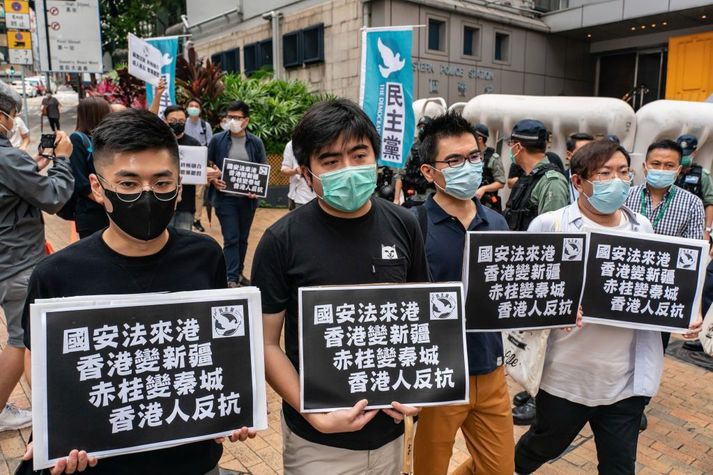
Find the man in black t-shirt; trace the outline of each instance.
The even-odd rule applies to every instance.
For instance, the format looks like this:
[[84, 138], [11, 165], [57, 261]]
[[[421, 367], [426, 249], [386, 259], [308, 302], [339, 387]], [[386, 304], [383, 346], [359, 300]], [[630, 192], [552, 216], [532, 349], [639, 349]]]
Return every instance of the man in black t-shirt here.
[[[318, 198], [282, 218], [265, 232], [257, 248], [253, 263], [252, 282], [260, 288], [262, 296], [266, 379], [283, 399], [283, 452], [284, 472], [292, 475], [377, 473], [392, 474], [400, 471], [404, 415], [416, 415], [417, 409], [394, 402], [391, 409], [365, 411], [368, 400], [355, 401], [351, 409], [322, 413], [300, 414], [299, 350], [298, 339], [298, 287], [318, 285], [425, 282], [428, 278], [423, 246], [417, 221], [409, 211], [382, 199], [371, 197], [376, 183], [376, 157], [379, 153], [380, 139], [371, 121], [357, 105], [347, 100], [333, 100], [317, 104], [308, 111], [297, 126], [292, 137], [293, 148], [304, 177], [313, 189]], [[285, 352], [279, 345], [284, 324]]]
[[[108, 115], [93, 132], [95, 173], [89, 176], [94, 199], [105, 208], [110, 220], [108, 228], [48, 257], [37, 266], [31, 276], [23, 317], [24, 339], [27, 350], [31, 347], [29, 309], [31, 303], [38, 299], [104, 294], [128, 294], [148, 292], [169, 292], [224, 288], [226, 284], [225, 263], [220, 247], [212, 238], [166, 227], [174, 214], [179, 190], [179, 161], [177, 144], [171, 129], [155, 115], [147, 111], [129, 109]], [[193, 475], [217, 472], [217, 465], [222, 453], [222, 440], [211, 440], [180, 445], [175, 447], [107, 458], [99, 462], [84, 451], [74, 450], [52, 469], [52, 473], [70, 473], [86, 471], [95, 474], [154, 474], [163, 473]], [[243, 440], [256, 434], [243, 428], [232, 433], [231, 440]], [[82, 425], [97, 423], [77, 415], [77, 423]], [[23, 459], [29, 464], [32, 457], [31, 443]]]

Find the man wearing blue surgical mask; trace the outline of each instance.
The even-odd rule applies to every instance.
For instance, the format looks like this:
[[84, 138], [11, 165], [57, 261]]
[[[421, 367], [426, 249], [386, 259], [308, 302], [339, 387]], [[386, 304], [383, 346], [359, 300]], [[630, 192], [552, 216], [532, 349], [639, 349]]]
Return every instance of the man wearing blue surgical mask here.
[[[318, 197], [288, 214], [267, 229], [257, 247], [252, 266], [252, 282], [260, 289], [262, 298], [265, 368], [266, 380], [282, 398], [283, 472], [293, 475], [332, 474], [359, 475], [366, 473], [391, 474], [400, 472], [403, 443], [403, 416], [417, 414], [418, 409], [395, 402], [390, 409], [366, 410], [367, 399], [355, 400], [353, 408], [322, 413], [300, 413], [300, 361], [298, 335], [298, 289], [304, 286], [420, 282], [428, 281], [428, 273], [417, 220], [409, 211], [386, 200], [372, 197], [376, 184], [376, 158], [379, 154], [381, 140], [374, 126], [358, 105], [343, 98], [318, 103], [310, 108], [295, 128], [292, 138], [293, 150], [304, 177]], [[280, 344], [284, 327], [284, 351]]]
[[[549, 335], [539, 390], [536, 396], [537, 413], [535, 422], [517, 443], [515, 457], [515, 472], [519, 474], [535, 473], [543, 464], [561, 455], [588, 422], [595, 440], [599, 474], [635, 474], [637, 447], [641, 419], [645, 406], [658, 389], [663, 368], [660, 332], [591, 324], [569, 331], [552, 331]], [[622, 146], [608, 140], [597, 140], [583, 147], [575, 153], [571, 161], [572, 181], [579, 194], [576, 202], [564, 208], [538, 216], [527, 229], [532, 232], [580, 232], [587, 229], [653, 233], [653, 228], [647, 218], [625, 206], [631, 184], [630, 156]], [[697, 338], [702, 323], [700, 318], [690, 326], [685, 338]]]
[[[626, 206], [644, 215], [651, 221], [655, 233], [664, 235], [681, 237], [693, 239], [703, 239], [704, 235], [705, 219], [704, 207], [700, 198], [694, 194], [674, 184], [681, 170], [683, 149], [677, 143], [671, 140], [663, 140], [651, 144], [648, 148], [643, 168], [646, 178], [646, 183], [631, 188]], [[664, 352], [668, 344], [671, 333], [662, 333]]]
[[[698, 196], [703, 202], [705, 213], [705, 218], [704, 239], [710, 242], [711, 238], [711, 230], [713, 226], [713, 181], [711, 180], [710, 171], [699, 164], [696, 160], [698, 153], [699, 144], [697, 138], [690, 134], [683, 134], [676, 139], [676, 143], [681, 147], [682, 151], [681, 168], [675, 184], [679, 187], [684, 189]], [[711, 251], [713, 256], [713, 248]]]
[[[432, 280], [436, 282], [461, 281], [464, 244], [468, 231], [509, 231], [507, 223], [499, 213], [482, 205], [479, 200], [473, 200], [482, 180], [483, 164], [475, 130], [458, 114], [448, 113], [436, 118], [425, 127], [419, 154], [422, 159], [421, 174], [437, 189], [422, 206], [415, 208], [425, 240], [426, 255]], [[513, 422], [503, 363], [503, 347], [500, 332], [466, 334], [469, 367], [470, 401], [466, 404], [423, 408], [421, 413], [414, 451], [415, 475], [447, 474], [456, 432], [461, 429], [471, 456], [455, 473], [513, 474], [514, 467]]]

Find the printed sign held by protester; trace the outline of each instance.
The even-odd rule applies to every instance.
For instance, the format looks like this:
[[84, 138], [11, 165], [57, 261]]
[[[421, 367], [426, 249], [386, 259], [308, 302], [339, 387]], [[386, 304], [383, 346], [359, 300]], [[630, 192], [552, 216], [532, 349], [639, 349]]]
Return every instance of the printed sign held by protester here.
[[467, 322], [467, 331], [493, 331], [574, 326], [581, 298], [587, 243], [587, 235], [583, 233], [528, 233], [525, 240], [520, 232], [469, 232], [464, 257], [464, 280], [467, 290], [466, 308]]
[[585, 289], [582, 304], [584, 312], [584, 321], [623, 327], [680, 333], [686, 333], [690, 324], [696, 319], [700, 311], [701, 292], [705, 276], [705, 262], [708, 245], [705, 241], [657, 235], [645, 235], [618, 231], [590, 232], [590, 248], [588, 256]]
[[39, 300], [31, 306], [32, 336], [34, 470], [52, 466], [76, 447], [98, 457], [131, 453], [224, 436], [241, 427], [267, 428], [260, 293], [254, 288], [226, 290], [211, 290], [165, 294], [139, 294], [115, 296], [96, 296]]
[[463, 403], [468, 400], [468, 380], [464, 326], [462, 288], [460, 283], [311, 287], [299, 288], [301, 412], [322, 412], [352, 407], [359, 399], [368, 398], [370, 408], [388, 408], [393, 401], [415, 406]]
[[186, 185], [205, 185], [207, 182], [207, 147], [199, 146], [179, 146], [181, 184]]
[[253, 194], [263, 198], [267, 197], [268, 186], [271, 166], [267, 164], [262, 164], [228, 158], [225, 158], [223, 162], [222, 179], [228, 186], [222, 192], [242, 195]]

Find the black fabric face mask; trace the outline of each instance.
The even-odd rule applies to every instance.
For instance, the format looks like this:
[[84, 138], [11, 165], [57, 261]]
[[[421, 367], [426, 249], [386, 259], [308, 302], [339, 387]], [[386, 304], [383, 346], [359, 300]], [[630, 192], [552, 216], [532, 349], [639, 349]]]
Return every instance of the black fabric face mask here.
[[185, 124], [183, 123], [177, 122], [175, 123], [170, 123], [168, 124], [171, 129], [176, 137], [184, 133], [185, 128]]
[[166, 193], [159, 195], [168, 197], [175, 193], [174, 198], [164, 202], [157, 198], [152, 191], [143, 191], [137, 200], [129, 203], [121, 200], [116, 192], [104, 189], [105, 196], [112, 203], [113, 213], [106, 212], [110, 218], [120, 229], [133, 238], [143, 241], [148, 241], [157, 238], [166, 229], [174, 214], [177, 197], [177, 192]]

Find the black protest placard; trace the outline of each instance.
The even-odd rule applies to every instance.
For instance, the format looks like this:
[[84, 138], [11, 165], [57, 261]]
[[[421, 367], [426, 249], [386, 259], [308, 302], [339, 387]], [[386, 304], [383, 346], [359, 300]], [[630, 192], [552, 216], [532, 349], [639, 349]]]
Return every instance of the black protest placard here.
[[464, 255], [464, 282], [467, 288], [466, 311], [466, 331], [491, 331], [561, 327], [575, 325], [582, 289], [582, 278], [584, 271], [587, 237], [585, 233], [469, 232]]
[[361, 399], [368, 398], [370, 408], [389, 408], [393, 401], [418, 406], [463, 402], [468, 400], [468, 379], [464, 331], [462, 287], [460, 283], [443, 284], [413, 284], [337, 287], [312, 287], [300, 289], [300, 368], [302, 412], [321, 412], [351, 407]]
[[268, 187], [271, 165], [256, 163], [234, 159], [225, 158], [223, 162], [222, 179], [225, 183], [227, 187], [222, 192], [242, 195], [253, 194], [263, 198], [267, 196]]
[[[58, 459], [77, 449], [104, 456], [122, 454], [211, 438], [245, 426], [266, 428], [266, 416], [262, 351], [255, 341], [256, 335], [261, 341], [261, 329], [253, 328], [259, 324], [259, 292], [254, 290], [244, 297], [212, 299], [210, 291], [204, 291], [204, 301], [167, 302], [165, 295], [162, 303], [136, 303], [124, 306], [121, 301], [84, 308], [71, 309], [76, 303], [55, 305], [33, 316], [33, 368], [45, 367], [33, 375], [33, 407], [41, 411], [40, 417], [33, 417], [33, 433], [45, 435], [38, 449], [38, 436], [35, 442], [35, 469], [50, 466]], [[258, 323], [250, 316], [250, 312], [258, 314]]]
[[590, 234], [590, 251], [588, 256], [585, 289], [582, 303], [585, 321], [632, 328], [684, 333], [699, 312], [701, 291], [705, 272], [704, 260], [708, 245], [703, 241], [656, 235], [637, 234], [624, 232], [592, 232]]

